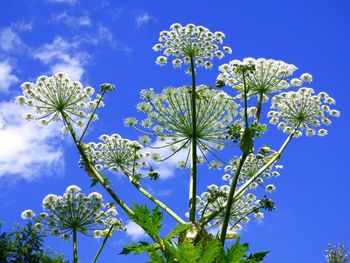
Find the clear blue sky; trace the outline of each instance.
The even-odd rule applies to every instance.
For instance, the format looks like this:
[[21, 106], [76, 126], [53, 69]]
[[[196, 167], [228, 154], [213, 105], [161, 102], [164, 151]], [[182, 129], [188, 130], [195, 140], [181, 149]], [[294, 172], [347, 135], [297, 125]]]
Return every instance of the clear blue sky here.
[[[222, 62], [247, 57], [263, 57], [283, 60], [299, 67], [299, 73], [308, 72], [314, 76], [313, 88], [317, 91], [326, 91], [336, 99], [336, 108], [341, 111], [341, 116], [329, 128], [329, 136], [309, 138], [303, 137], [293, 141], [280, 161], [285, 167], [280, 177], [273, 181], [278, 190], [272, 195], [278, 209], [265, 215], [264, 223], [250, 222], [241, 233], [242, 240], [251, 244], [252, 251], [271, 250], [265, 261], [271, 263], [316, 263], [324, 261], [324, 251], [329, 242], [335, 243], [339, 242], [350, 247], [350, 208], [349, 199], [350, 175], [346, 166], [349, 161], [346, 151], [350, 146], [347, 136], [349, 132], [349, 100], [348, 83], [350, 54], [349, 47], [350, 35], [350, 3], [346, 0], [277, 1], [273, 0], [229, 1], [94, 1], [72, 0], [15, 0], [0, 2], [0, 220], [5, 222], [4, 229], [9, 229], [13, 222], [26, 223], [19, 217], [22, 210], [31, 208], [39, 212], [42, 198], [49, 193], [62, 194], [67, 185], [76, 184], [88, 193], [90, 181], [77, 166], [78, 154], [71, 141], [48, 129], [40, 132], [20, 119], [21, 110], [13, 104], [14, 97], [20, 94], [20, 84], [43, 74], [50, 74], [57, 70], [70, 72], [72, 77], [96, 88], [103, 82], [114, 83], [118, 88], [105, 99], [106, 106], [99, 113], [100, 121], [94, 124], [87, 138], [95, 142], [100, 134], [119, 133], [125, 137], [137, 138], [137, 133], [123, 126], [123, 119], [136, 113], [134, 106], [139, 100], [139, 90], [152, 87], [159, 91], [163, 87], [187, 84], [191, 80], [180, 70], [175, 70], [170, 67], [160, 68], [154, 62], [156, 55], [151, 48], [157, 42], [159, 31], [167, 29], [175, 22], [203, 25], [214, 31], [221, 30], [227, 35], [225, 42], [233, 48], [233, 54], [224, 58]], [[165, 180], [145, 184], [182, 216], [187, 208], [188, 178], [183, 171]], [[122, 246], [131, 240], [131, 235], [117, 233], [107, 244], [100, 262], [145, 262], [145, 257], [119, 256]], [[111, 175], [111, 183], [125, 200], [145, 203], [145, 199], [131, 188], [123, 177]], [[82, 262], [90, 262], [98, 248], [100, 240], [82, 239], [79, 249]], [[71, 259], [71, 244], [47, 237], [46, 244]], [[218, 60], [212, 71], [198, 71], [198, 83], [213, 83], [217, 74]], [[271, 127], [272, 135], [266, 141], [277, 148], [285, 136]], [[203, 174], [200, 179], [202, 189], [219, 175], [213, 174]], [[164, 228], [168, 230], [174, 222], [167, 219]], [[102, 189], [96, 187], [103, 195], [108, 198]], [[128, 222], [121, 210], [121, 217]]]

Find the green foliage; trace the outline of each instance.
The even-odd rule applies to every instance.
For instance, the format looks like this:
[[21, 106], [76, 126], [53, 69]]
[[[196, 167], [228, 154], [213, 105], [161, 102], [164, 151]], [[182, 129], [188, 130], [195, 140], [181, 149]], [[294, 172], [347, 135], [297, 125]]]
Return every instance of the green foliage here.
[[240, 148], [243, 153], [247, 155], [253, 152], [253, 144], [254, 132], [252, 131], [248, 128], [245, 129], [240, 141]]
[[260, 138], [262, 135], [266, 130], [267, 129], [265, 124], [253, 123], [252, 125], [251, 123], [250, 129], [252, 133], [252, 137], [255, 137]]
[[4, 232], [0, 233], [0, 262], [5, 263], [62, 263], [69, 262], [64, 260], [64, 255], [58, 255], [51, 250], [45, 250], [43, 247], [43, 240], [44, 234], [34, 228], [30, 221], [26, 226], [21, 227], [17, 226], [16, 229], [12, 230], [8, 233]]
[[133, 221], [141, 226], [145, 231], [155, 242], [154, 244], [142, 241], [138, 243], [133, 242], [123, 248], [121, 254], [126, 255], [132, 253], [135, 255], [143, 253], [148, 253], [152, 263], [170, 263], [174, 262], [183, 263], [191, 263], [195, 262], [202, 263], [256, 263], [261, 262], [268, 252], [264, 251], [248, 255], [246, 254], [249, 248], [248, 244], [241, 244], [239, 239], [229, 248], [225, 251], [222, 247], [221, 243], [218, 239], [214, 239], [211, 235], [206, 233], [206, 231], [200, 231], [201, 237], [198, 242], [191, 242], [186, 238], [182, 238], [181, 242], [179, 237], [186, 236], [186, 232], [196, 230], [192, 224], [176, 225], [172, 231], [163, 239], [160, 234], [163, 217], [157, 206], [151, 212], [145, 205], [141, 206], [134, 204], [134, 215], [130, 216]]

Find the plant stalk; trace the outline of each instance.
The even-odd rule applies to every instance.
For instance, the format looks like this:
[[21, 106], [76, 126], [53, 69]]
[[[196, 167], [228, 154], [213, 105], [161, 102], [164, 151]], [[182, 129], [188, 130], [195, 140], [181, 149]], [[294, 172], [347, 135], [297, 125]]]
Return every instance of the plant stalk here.
[[151, 194], [145, 189], [141, 186], [141, 184], [137, 181], [124, 169], [122, 169], [123, 172], [128, 178], [134, 187], [135, 187], [144, 195], [150, 200], [154, 202], [156, 204], [166, 212], [172, 217], [179, 223], [181, 224], [185, 224], [187, 223], [172, 210], [166, 205], [158, 199]]
[[195, 222], [196, 206], [196, 196], [197, 174], [197, 139], [196, 106], [196, 80], [193, 55], [190, 57], [191, 63], [192, 88], [191, 93], [192, 125], [191, 151], [190, 168], [190, 178], [189, 201], [189, 219], [191, 222]]
[[225, 243], [226, 238], [226, 234], [230, 217], [231, 213], [231, 209], [233, 204], [235, 191], [237, 184], [238, 179], [242, 168], [247, 156], [247, 155], [243, 153], [239, 161], [239, 163], [235, 172], [235, 174], [231, 184], [231, 186], [227, 202], [226, 208], [225, 215], [221, 232], [220, 238], [223, 248]]
[[[280, 158], [283, 152], [293, 137], [294, 133], [298, 128], [299, 127], [295, 128], [294, 132], [290, 134], [278, 151], [274, 154], [270, 160], [262, 167], [244, 184], [235, 192], [233, 200], [234, 201], [241, 196], [248, 187], [253, 182], [264, 172]], [[200, 222], [202, 226], [206, 225], [209, 222], [225, 209], [225, 207], [222, 207], [217, 210], [213, 212], [209, 215], [203, 218], [201, 218]]]
[[76, 229], [73, 229], [73, 263], [78, 263], [77, 245], [77, 233]]
[[95, 168], [88, 159], [83, 148], [81, 142], [80, 144], [75, 133], [69, 121], [63, 112], [61, 112], [61, 114], [65, 124], [67, 125], [71, 135], [75, 143], [77, 148], [83, 159], [87, 173], [93, 178], [97, 179], [98, 181], [116, 202], [128, 215], [133, 214], [133, 212], [118, 196], [105, 181], [101, 175], [97, 172]]
[[99, 249], [92, 262], [92, 263], [96, 263], [97, 260], [101, 253], [103, 249], [105, 244], [107, 241], [109, 237], [111, 232], [112, 232], [114, 225], [112, 225], [109, 229], [109, 230], [102, 243]]

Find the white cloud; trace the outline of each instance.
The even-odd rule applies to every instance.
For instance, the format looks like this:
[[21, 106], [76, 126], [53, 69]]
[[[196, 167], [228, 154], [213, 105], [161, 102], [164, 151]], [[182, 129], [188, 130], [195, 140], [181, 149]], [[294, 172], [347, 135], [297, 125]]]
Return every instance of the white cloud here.
[[22, 20], [20, 21], [16, 21], [18, 22], [11, 23], [11, 27], [14, 28], [19, 31], [24, 31], [31, 32], [33, 30], [34, 22], [32, 21], [26, 21]]
[[11, 65], [8, 61], [4, 61], [0, 62], [0, 92], [6, 92], [8, 91], [10, 86], [18, 81], [18, 79], [12, 72], [13, 69]]
[[70, 27], [87, 26], [91, 26], [91, 19], [86, 15], [81, 16], [77, 17], [73, 16], [67, 14], [67, 12], [65, 12], [55, 15], [52, 16], [53, 21], [57, 23], [60, 22], [61, 22], [65, 24]]
[[0, 156], [0, 177], [18, 179], [23, 178], [28, 180], [42, 176], [61, 172], [64, 165], [62, 150], [58, 146], [59, 127], [54, 127], [48, 128], [40, 127], [34, 122], [28, 122], [21, 117], [27, 111], [24, 107], [13, 102], [0, 102], [0, 143], [1, 147]]
[[140, 27], [148, 23], [152, 20], [152, 16], [151, 16], [146, 12], [141, 12], [136, 15], [135, 16], [135, 22], [137, 27]]
[[17, 51], [24, 47], [24, 45], [21, 40], [17, 33], [14, 32], [12, 28], [8, 27], [7, 27], [0, 31], [0, 47], [3, 51], [7, 52], [12, 51]]
[[48, 0], [49, 2], [60, 3], [64, 3], [73, 4], [77, 3], [77, 0]]
[[65, 39], [59, 36], [57, 36], [52, 43], [46, 44], [41, 47], [36, 51], [34, 53], [34, 57], [40, 60], [45, 64], [50, 65], [52, 74], [62, 71], [68, 73], [72, 79], [76, 80], [80, 80], [85, 71], [83, 65], [88, 61], [90, 56], [85, 52], [79, 51], [80, 43], [79, 41]]
[[126, 234], [133, 240], [140, 240], [142, 238], [146, 237], [146, 235], [144, 231], [140, 226], [135, 223], [131, 221], [130, 221], [125, 225], [126, 229]]

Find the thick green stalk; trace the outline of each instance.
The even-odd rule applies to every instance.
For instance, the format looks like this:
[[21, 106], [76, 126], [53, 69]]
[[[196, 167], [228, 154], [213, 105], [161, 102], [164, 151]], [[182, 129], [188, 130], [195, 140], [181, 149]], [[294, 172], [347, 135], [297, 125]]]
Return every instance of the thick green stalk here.
[[231, 209], [233, 204], [233, 198], [234, 196], [237, 183], [242, 167], [247, 156], [247, 155], [243, 153], [240, 159], [233, 179], [231, 183], [231, 186], [230, 191], [228, 197], [223, 225], [221, 231], [220, 239], [222, 243], [223, 248], [225, 243], [226, 238], [226, 234], [230, 217], [231, 213]]
[[258, 98], [258, 102], [257, 109], [255, 117], [254, 123], [258, 123], [260, 118], [262, 106], [263, 93], [259, 93]]
[[192, 87], [191, 93], [192, 125], [192, 134], [191, 143], [190, 176], [189, 202], [189, 218], [191, 222], [195, 222], [196, 206], [196, 196], [197, 174], [197, 139], [196, 106], [196, 82], [195, 75], [194, 60], [192, 55], [191, 58], [191, 65]]
[[78, 263], [77, 245], [77, 233], [76, 229], [73, 229], [73, 263]]
[[108, 239], [113, 229], [114, 225], [112, 225], [109, 229], [109, 230], [102, 243], [99, 249], [92, 262], [92, 263], [96, 263], [96, 262], [102, 251], [106, 242]]
[[78, 140], [73, 128], [70, 123], [65, 114], [62, 112], [61, 114], [65, 124], [67, 126], [74, 141], [78, 150], [82, 157], [85, 165], [86, 170], [89, 176], [98, 180], [98, 181], [116, 202], [128, 215], [133, 214], [133, 212], [117, 195], [105, 181], [101, 175], [97, 172], [95, 168], [90, 162], [87, 157], [82, 145]]
[[142, 187], [140, 183], [136, 180], [124, 169], [122, 169], [123, 173], [128, 177], [133, 186], [137, 188], [138, 190], [150, 200], [154, 202], [156, 204], [166, 212], [172, 217], [179, 223], [181, 224], [185, 224], [187, 223], [172, 210], [166, 205], [158, 199], [151, 194], [145, 189]]
[[[233, 200], [234, 201], [241, 196], [248, 187], [253, 182], [264, 172], [280, 158], [282, 154], [286, 147], [293, 137], [294, 134], [298, 127], [294, 130], [294, 132], [290, 134], [278, 151], [274, 153], [270, 160], [262, 167], [244, 184], [235, 192]], [[217, 210], [213, 212], [209, 215], [201, 219], [200, 221], [203, 226], [207, 224], [209, 222], [225, 209], [225, 207], [222, 207]]]
[[265, 171], [279, 159], [283, 152], [286, 147], [293, 137], [298, 128], [296, 128], [293, 133], [291, 133], [280, 148], [277, 152], [273, 154], [272, 158], [262, 167], [248, 180], [237, 190], [235, 196], [238, 196], [248, 188], [250, 184], [254, 181]]

